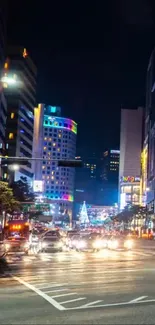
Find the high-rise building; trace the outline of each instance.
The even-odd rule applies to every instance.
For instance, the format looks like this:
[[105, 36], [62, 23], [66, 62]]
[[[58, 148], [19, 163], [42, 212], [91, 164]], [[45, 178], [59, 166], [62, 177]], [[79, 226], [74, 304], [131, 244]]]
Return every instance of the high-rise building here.
[[103, 182], [105, 182], [107, 181], [111, 183], [115, 183], [118, 186], [119, 165], [120, 151], [121, 150], [114, 150], [110, 149], [112, 150], [108, 150], [103, 153], [103, 157], [101, 159], [101, 165], [102, 163], [101, 170], [101, 174], [100, 176]]
[[42, 158], [43, 160], [34, 164], [34, 182], [36, 185], [38, 181], [43, 181], [43, 190], [42, 195], [47, 201], [53, 205], [53, 217], [56, 218], [60, 217], [61, 213], [71, 215], [73, 206], [74, 196], [74, 176], [75, 172], [74, 168], [62, 167], [58, 167], [58, 160], [66, 160], [75, 159], [76, 151], [76, 144], [77, 124], [73, 120], [66, 118], [60, 116], [61, 112], [59, 107], [47, 106], [43, 104], [39, 104], [37, 108], [35, 108], [34, 127], [33, 156], [37, 158]]
[[114, 205], [118, 200], [118, 186], [119, 166], [119, 161], [120, 151], [115, 149], [111, 149], [104, 151], [100, 160], [100, 186], [98, 196], [102, 196], [102, 205]]
[[[15, 47], [10, 47], [8, 50], [7, 57], [5, 61], [3, 75], [2, 80], [5, 93], [7, 100], [7, 111], [6, 134], [5, 140], [6, 144], [6, 154], [9, 156], [21, 157], [25, 157], [32, 158], [33, 125], [34, 123], [34, 108], [36, 105], [36, 77], [37, 71], [35, 65], [31, 59], [29, 54], [25, 48]], [[8, 169], [4, 174], [4, 179], [11, 177], [16, 181], [22, 176], [27, 177], [27, 181], [31, 181], [33, 176], [32, 163], [29, 161], [26, 166], [19, 166], [19, 170], [13, 172]]]
[[84, 201], [85, 201], [90, 204], [95, 204], [96, 202], [97, 179], [98, 175], [97, 174], [97, 158], [94, 152], [93, 154], [87, 157], [80, 157], [78, 156], [74, 158], [79, 159], [83, 160], [83, 168], [78, 168], [76, 169], [75, 180], [75, 199], [76, 203], [80, 203]]
[[139, 107], [141, 108], [135, 109], [121, 109], [121, 120], [120, 143], [120, 153], [119, 176], [119, 203], [120, 209], [123, 209], [126, 204], [132, 204], [139, 205], [141, 200], [140, 187], [141, 163], [142, 136], [143, 112], [143, 108]]
[[[1, 1], [0, 6], [0, 80], [2, 77], [2, 73], [5, 61], [6, 51], [6, 26], [7, 12], [6, 1]], [[6, 97], [5, 99], [3, 88], [1, 83], [0, 86], [0, 154], [4, 155], [5, 143], [5, 138], [6, 122], [7, 108]], [[1, 175], [1, 170], [0, 173]]]
[[155, 48], [151, 54], [149, 62], [147, 71], [146, 94], [146, 102], [145, 115], [144, 139], [142, 155], [142, 188], [143, 204], [146, 205], [146, 203], [150, 215], [155, 215], [155, 156], [154, 152], [155, 144]]

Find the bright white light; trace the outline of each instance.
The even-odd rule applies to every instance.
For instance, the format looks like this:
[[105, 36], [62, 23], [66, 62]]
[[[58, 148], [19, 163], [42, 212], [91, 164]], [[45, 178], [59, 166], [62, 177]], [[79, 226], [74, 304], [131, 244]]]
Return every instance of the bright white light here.
[[14, 85], [18, 82], [17, 81], [15, 78], [11, 77], [4, 76], [4, 78], [3, 76], [1, 80], [4, 84], [5, 83], [9, 85]]
[[9, 166], [9, 169], [13, 171], [15, 171], [19, 170], [19, 165], [17, 164], [13, 164]]
[[82, 240], [83, 241], [78, 242], [77, 244], [77, 248], [81, 249], [79, 248], [85, 248], [86, 246], [86, 242]]
[[19, 170], [19, 165], [15, 164], [13, 165], [12, 166], [13, 170], [16, 170], [14, 171]]
[[94, 249], [95, 248], [99, 248], [103, 247], [103, 241], [101, 240], [96, 240], [93, 244]]
[[148, 186], [146, 189], [146, 192], [149, 192], [150, 190], [150, 188]]

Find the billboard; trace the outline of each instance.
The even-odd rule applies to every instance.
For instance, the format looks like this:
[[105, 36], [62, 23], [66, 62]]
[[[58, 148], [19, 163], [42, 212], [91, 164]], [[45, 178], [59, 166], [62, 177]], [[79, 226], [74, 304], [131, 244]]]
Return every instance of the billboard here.
[[33, 183], [33, 189], [34, 193], [42, 193], [43, 191], [43, 181], [41, 180], [34, 180]]
[[125, 208], [126, 204], [126, 193], [121, 193], [120, 196], [120, 210], [123, 210]]
[[120, 181], [124, 183], [129, 183], [140, 182], [140, 177], [136, 176], [138, 177], [130, 176], [125, 176], [121, 177]]

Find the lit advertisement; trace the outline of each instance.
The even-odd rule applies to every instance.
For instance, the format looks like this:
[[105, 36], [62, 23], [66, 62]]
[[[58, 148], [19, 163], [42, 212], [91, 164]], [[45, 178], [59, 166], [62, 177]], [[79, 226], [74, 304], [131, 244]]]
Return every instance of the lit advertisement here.
[[43, 181], [41, 180], [34, 180], [33, 183], [33, 191], [36, 193], [42, 193], [44, 189], [43, 186]]
[[118, 154], [119, 155], [120, 154], [120, 150], [110, 150], [110, 153], [113, 154]]
[[140, 177], [128, 176], [124, 176], [122, 177], [121, 177], [120, 181], [123, 183], [132, 183], [136, 182], [140, 183]]
[[71, 131], [76, 134], [77, 134], [77, 123], [70, 119], [60, 117], [56, 117], [52, 116], [44, 115], [44, 126], [45, 128], [49, 127], [53, 128], [66, 129]]
[[120, 196], [120, 210], [123, 210], [126, 205], [126, 193], [121, 193]]

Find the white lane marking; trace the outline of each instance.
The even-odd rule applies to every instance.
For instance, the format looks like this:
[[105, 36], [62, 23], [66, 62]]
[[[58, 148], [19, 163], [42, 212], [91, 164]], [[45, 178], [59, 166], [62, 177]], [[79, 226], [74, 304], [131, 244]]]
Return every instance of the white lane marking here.
[[44, 293], [51, 293], [54, 292], [52, 293], [57, 292], [67, 291], [71, 289], [56, 289], [58, 290], [54, 290], [44, 291]]
[[[129, 302], [124, 302], [120, 303], [116, 303], [106, 304], [94, 306], [95, 305], [83, 307], [72, 307], [64, 309], [66, 310], [74, 310], [79, 309], [94, 308], [102, 308], [100, 307], [106, 308], [110, 307], [125, 306], [131, 306], [132, 304]], [[152, 299], [148, 300], [141, 300], [133, 303], [133, 306], [135, 303], [135, 305], [138, 304], [150, 303], [155, 302], [155, 299]]]
[[61, 284], [57, 284], [49, 285], [44, 287], [40, 287], [38, 288], [42, 290], [45, 289], [49, 289], [47, 288], [51, 289], [50, 288], [58, 287], [66, 285], [68, 285], [68, 283], [59, 283]]
[[87, 304], [81, 306], [82, 308], [85, 307], [91, 306], [98, 303], [102, 302], [104, 300], [96, 300], [98, 301], [91, 302]]
[[138, 252], [133, 253], [133, 255], [134, 255], [137, 256], [135, 255], [142, 256], [152, 256], [152, 253], [149, 252], [147, 253], [136, 251]]
[[69, 293], [63, 294], [52, 296], [52, 298], [60, 297], [72, 295], [77, 295], [77, 293], [73, 292], [75, 293]]
[[139, 297], [138, 297], [130, 301], [129, 302], [129, 303], [133, 303], [144, 299], [148, 297], [149, 296], [141, 296]]
[[13, 276], [13, 279], [17, 281], [21, 284], [22, 284], [26, 287], [33, 291], [37, 294], [43, 298], [56, 308], [56, 309], [61, 310], [65, 310], [65, 308], [51, 297], [47, 295], [39, 289], [38, 289], [32, 285], [26, 282], [20, 278], [16, 276]]
[[78, 301], [86, 299], [85, 297], [81, 297], [81, 298], [74, 299], [62, 302], [60, 303], [62, 304], [66, 304], [72, 302]]

